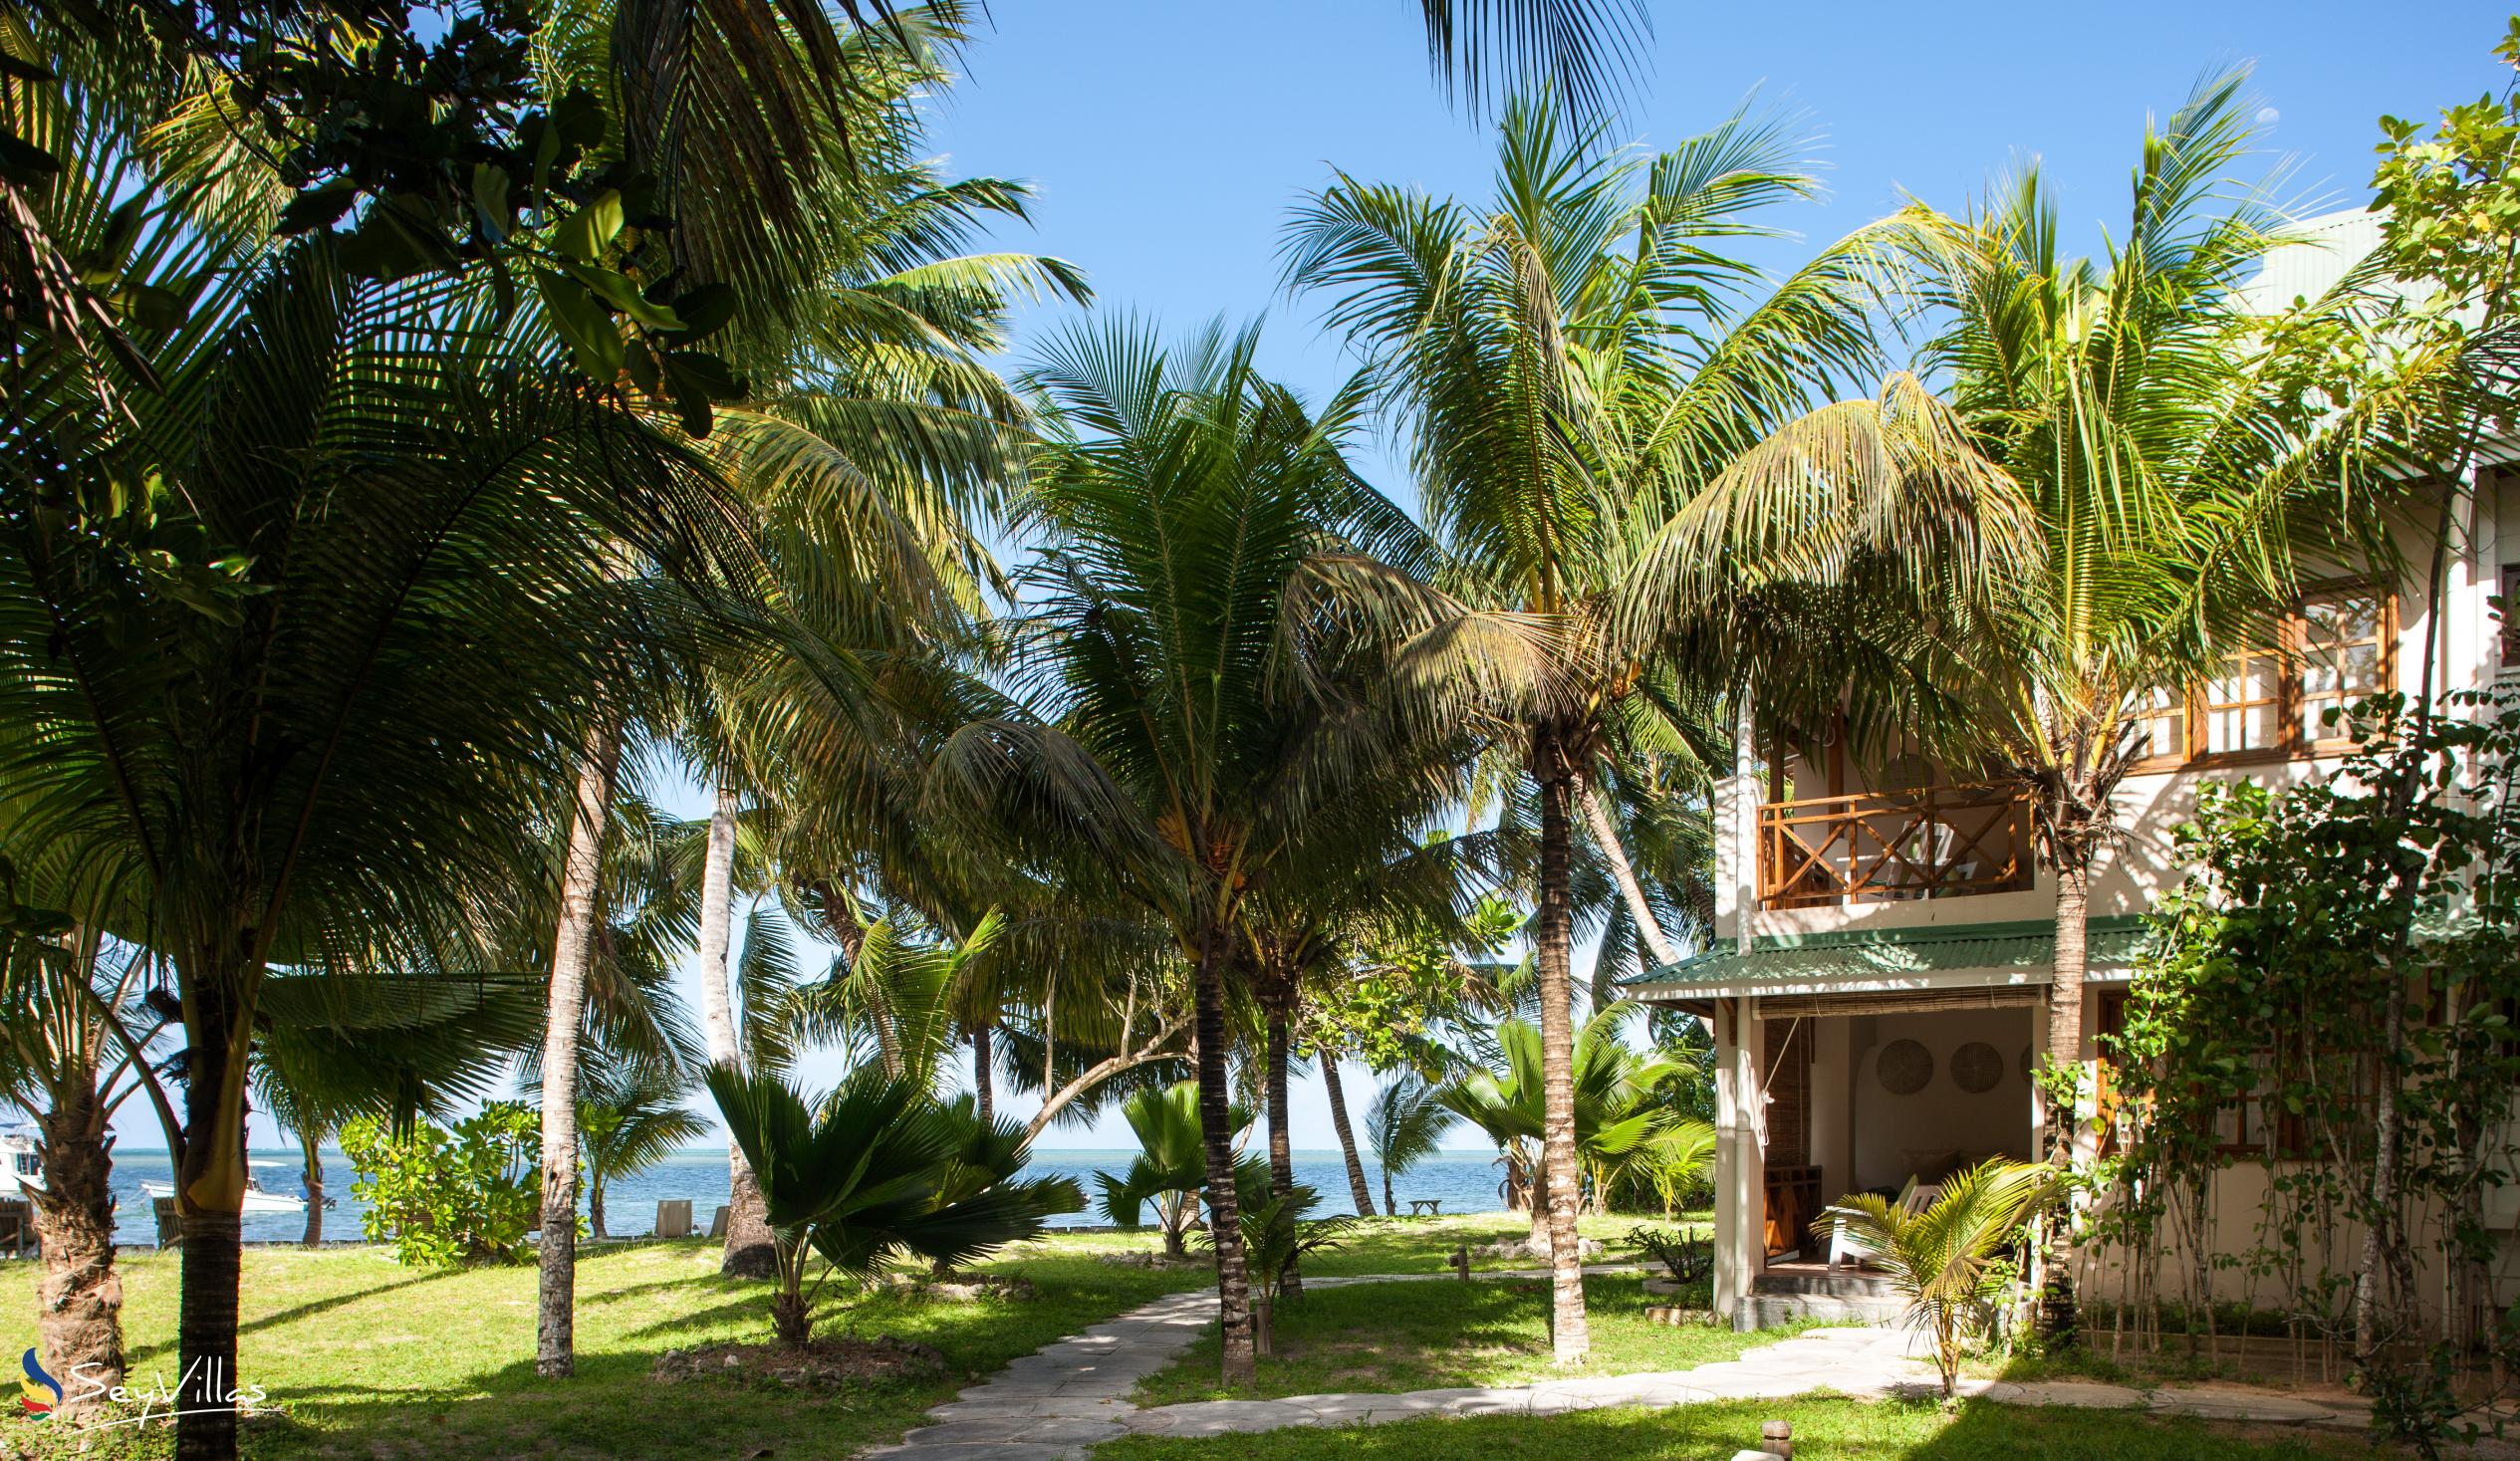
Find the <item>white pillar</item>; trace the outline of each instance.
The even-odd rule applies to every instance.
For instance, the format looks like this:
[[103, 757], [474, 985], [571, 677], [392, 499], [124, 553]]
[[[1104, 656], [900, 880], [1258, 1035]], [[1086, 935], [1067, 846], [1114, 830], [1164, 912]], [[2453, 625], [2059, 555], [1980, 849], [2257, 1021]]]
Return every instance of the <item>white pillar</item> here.
[[[2040, 1068], [2047, 1054], [2050, 1017], [2048, 1005], [2048, 986], [2039, 984], [2036, 988], [2038, 997], [2031, 1010], [2031, 1028], [2028, 1049], [2034, 1075]], [[2046, 1110], [2046, 1094], [2036, 1079], [2030, 1082], [2029, 1096], [2031, 1136], [2028, 1158], [2041, 1161], [2047, 1155]]]
[[1715, 1026], [1717, 1122], [1713, 1306], [1717, 1315], [1731, 1317], [1750, 1292], [1752, 1281], [1764, 1266], [1764, 1159], [1760, 1139], [1763, 1095], [1759, 1069], [1764, 1044], [1751, 999], [1733, 998], [1719, 1001]]
[[1737, 953], [1749, 953], [1755, 926], [1760, 873], [1758, 813], [1764, 793], [1764, 780], [1757, 748], [1752, 704], [1744, 695], [1735, 721], [1735, 756], [1732, 776], [1717, 785], [1713, 812], [1718, 848], [1716, 937], [1732, 937]]

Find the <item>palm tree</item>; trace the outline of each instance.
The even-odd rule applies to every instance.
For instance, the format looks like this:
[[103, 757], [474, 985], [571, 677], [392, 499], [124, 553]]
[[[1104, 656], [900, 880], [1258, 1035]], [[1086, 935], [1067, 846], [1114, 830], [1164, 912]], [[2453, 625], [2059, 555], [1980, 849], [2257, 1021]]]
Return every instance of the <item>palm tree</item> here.
[[1944, 1397], [1953, 1395], [1962, 1340], [1970, 1327], [1984, 1325], [2010, 1274], [1997, 1260], [2022, 1241], [2024, 1225], [2058, 1192], [2059, 1174], [2051, 1165], [1994, 1159], [1947, 1179], [1931, 1202], [1910, 1212], [1913, 1183], [1895, 1199], [1874, 1194], [1850, 1195], [1824, 1211], [1823, 1218], [1849, 1237], [1906, 1300], [1907, 1321], [1931, 1334]]
[[831, 1272], [867, 1277], [893, 1255], [907, 1253], [949, 1266], [1038, 1233], [1049, 1216], [1082, 1208], [1082, 1194], [1065, 1178], [1016, 1179], [1026, 1154], [1019, 1130], [1010, 1124], [983, 1126], [969, 1110], [940, 1107], [921, 1083], [862, 1067], [825, 1099], [811, 1103], [774, 1075], [746, 1076], [712, 1067], [708, 1086], [760, 1185], [779, 1246], [778, 1288], [772, 1307], [774, 1331], [782, 1343], [803, 1344], [810, 1338], [813, 1304], [822, 1282], [805, 1283], [810, 1262], [819, 1257]]
[[[1675, 1067], [1658, 1055], [1640, 1055], [1623, 1042], [1620, 1027], [1634, 1007], [1614, 1004], [1596, 1011], [1576, 1038], [1570, 1087], [1573, 1121], [1572, 1161], [1577, 1164], [1573, 1185], [1581, 1192], [1584, 1176], [1592, 1174], [1595, 1193], [1606, 1194], [1607, 1169], [1666, 1128], [1673, 1117], [1650, 1097]], [[1490, 1136], [1513, 1164], [1519, 1157], [1538, 1191], [1550, 1179], [1547, 1167], [1555, 1159], [1544, 1146], [1534, 1162], [1526, 1145], [1545, 1131], [1547, 1103], [1543, 1035], [1518, 1016], [1501, 1022], [1495, 1031], [1496, 1068], [1473, 1071], [1440, 1090], [1437, 1097], [1449, 1109]], [[1556, 1242], [1549, 1215], [1535, 1203], [1533, 1245]]]
[[[1969, 506], [1966, 492], [1880, 492], [1857, 511], [1722, 518], [1725, 554], [1673, 560], [1672, 536], [1703, 513], [1712, 484], [1743, 450], [1866, 367], [1874, 357], [1857, 249], [1838, 245], [1761, 296], [1755, 269], [1718, 251], [1733, 239], [1766, 233], [1754, 210], [1812, 193], [1799, 142], [1782, 122], [1743, 114], [1661, 155], [1622, 152], [1544, 104], [1514, 103], [1503, 117], [1494, 201], [1471, 205], [1342, 176], [1299, 208], [1283, 249], [1290, 286], [1328, 297], [1327, 319], [1362, 355], [1377, 401], [1409, 436], [1426, 521], [1439, 544], [1420, 583], [1372, 562], [1327, 559], [1314, 568], [1314, 595], [1379, 637], [1405, 682], [1441, 687], [1439, 720], [1477, 719], [1537, 794], [1535, 945], [1548, 1096], [1544, 1135], [1554, 1272], [1553, 1348], [1560, 1363], [1581, 1362], [1588, 1345], [1575, 1228], [1578, 1199], [1572, 1111], [1572, 812], [1594, 786], [1627, 700], [1663, 662], [1706, 599], [1695, 580], [1710, 564], [1748, 574], [1784, 557], [1831, 565], [1903, 540]], [[1621, 876], [1639, 929], [1656, 921], [1634, 875]], [[1606, 817], [1592, 817], [1606, 861], [1626, 865]]]
[[[2391, 561], [2363, 514], [2390, 495], [2371, 475], [2370, 440], [2408, 407], [2407, 381], [2376, 381], [2343, 411], [2305, 413], [2299, 381], [2318, 377], [2330, 335], [2367, 324], [2377, 305], [2373, 264], [2349, 271], [2328, 293], [2273, 315], [2255, 315], [2241, 288], [2274, 249], [2299, 239], [2265, 189], [2233, 178], [2253, 142], [2254, 100], [2238, 70], [2206, 74], [2167, 121], [2146, 127], [2127, 226], [2100, 261], [2063, 254], [2053, 196], [2036, 166], [2024, 167], [1960, 217], [1913, 208], [1889, 223], [1879, 238], [1892, 295], [1921, 325], [1920, 373], [1945, 385], [1957, 432], [1935, 450], [1955, 471], [2003, 473], [2022, 502], [2035, 547], [1996, 577], [1979, 612], [1947, 615], [1945, 633], [1892, 644], [1873, 636], [1852, 678], [1877, 738], [1913, 734], [1944, 765], [1985, 768], [2022, 789], [2057, 896], [2045, 1063], [2058, 1076], [2082, 1078], [2088, 903], [2094, 860], [2122, 833], [2114, 793], [2144, 757], [2186, 754], [2185, 690], [2235, 666], [2234, 651], [2263, 642], [2294, 591], [2300, 560]], [[1875, 441], [1896, 428], [1888, 392], [1882, 402], [1841, 402], [1785, 427], [1735, 474], [1745, 496], [1809, 478], [1816, 442]], [[2070, 1101], [2044, 1124], [2055, 1160], [2072, 1159]], [[2052, 1262], [2049, 1323], [2070, 1323], [2066, 1265]], [[1798, 712], [1790, 689], [1779, 721]]]
[[1036, 695], [1040, 718], [1012, 713], [956, 731], [938, 761], [929, 800], [983, 836], [1013, 837], [1021, 853], [1092, 863], [1167, 929], [1192, 988], [1208, 1207], [1215, 1229], [1227, 1382], [1252, 1374], [1246, 1280], [1237, 1232], [1226, 1081], [1226, 987], [1247, 894], [1275, 877], [1302, 875], [1289, 849], [1338, 823], [1356, 792], [1403, 775], [1404, 725], [1356, 697], [1342, 671], [1306, 643], [1313, 617], [1290, 611], [1286, 590], [1315, 554], [1402, 537], [1406, 519], [1353, 478], [1338, 453], [1350, 417], [1344, 397], [1315, 417], [1251, 366], [1256, 335], [1215, 331], [1168, 351], [1142, 328], [1125, 321], [1069, 330], [1032, 372], [1064, 429], [1037, 457], [1025, 519], [1048, 539], [1023, 583], [1027, 612], [1013, 635], [1012, 676]]
[[[188, 1457], [230, 1453], [234, 1419], [199, 1376], [233, 1373], [242, 1116], [255, 1007], [272, 964], [316, 963], [327, 946], [459, 949], [475, 941], [466, 910], [489, 906], [544, 854], [534, 836], [552, 811], [547, 770], [577, 759], [614, 646], [634, 642], [634, 603], [597, 569], [622, 544], [698, 582], [741, 555], [733, 517], [675, 444], [563, 377], [495, 327], [492, 304], [438, 278], [379, 284], [351, 278], [333, 245], [316, 239], [215, 271], [179, 332], [145, 335], [165, 389], [97, 401], [88, 369], [34, 362], [9, 398], [15, 461], [58, 463], [0, 493], [0, 794], [35, 810], [10, 824], [9, 854], [24, 863], [75, 857], [95, 892], [69, 912], [159, 951], [174, 970], [188, 1055], [184, 1139], [176, 1156], [187, 1233], [180, 1346], [188, 1379], [180, 1450]], [[93, 239], [104, 218], [69, 210], [56, 233]], [[189, 238], [178, 216], [153, 213], [142, 235]], [[159, 485], [133, 500], [108, 484], [145, 479]], [[145, 245], [162, 269], [173, 243]], [[172, 553], [165, 574], [137, 570]]]
[[[1205, 1182], [1205, 1161], [1200, 1129], [1197, 1083], [1183, 1082], [1168, 1088], [1147, 1088], [1134, 1093], [1120, 1106], [1140, 1147], [1125, 1173], [1096, 1172], [1101, 1210], [1112, 1224], [1132, 1230], [1140, 1226], [1147, 1203], [1153, 1203], [1167, 1258], [1185, 1256], [1184, 1235], [1197, 1210], [1197, 1198]], [[1273, 1187], [1273, 1177], [1264, 1159], [1246, 1154], [1235, 1161], [1235, 1178], [1238, 1197], [1266, 1196]], [[1237, 1131], [1248, 1126], [1253, 1114], [1245, 1107], [1233, 1107], [1230, 1116]]]
[[1392, 1179], [1438, 1151], [1441, 1139], [1458, 1117], [1443, 1101], [1441, 1089], [1412, 1072], [1385, 1081], [1378, 1089], [1367, 1114], [1368, 1138], [1381, 1171], [1386, 1216], [1396, 1216]]
[[679, 1147], [708, 1133], [708, 1122], [681, 1103], [693, 1083], [650, 1061], [600, 1058], [585, 1065], [580, 1089], [578, 1128], [588, 1186], [591, 1237], [607, 1239], [604, 1199], [608, 1183], [651, 1167]]
[[[34, 1116], [46, 1180], [29, 1191], [44, 1270], [38, 1293], [36, 1336], [53, 1374], [90, 1376], [110, 1390], [125, 1374], [121, 1280], [114, 1270], [111, 1123], [118, 1107], [143, 1093], [159, 1113], [169, 1109], [149, 1063], [169, 1018], [145, 998], [151, 961], [145, 949], [130, 945], [109, 948], [100, 929], [78, 926], [19, 900], [37, 894], [0, 863], [0, 897], [9, 907], [0, 929], [0, 1076], [10, 1099]], [[93, 1412], [104, 1390], [65, 1396], [60, 1413], [73, 1420]]]
[[543, 982], [530, 973], [370, 972], [349, 964], [330, 972], [291, 970], [268, 976], [258, 1003], [252, 1089], [262, 1108], [299, 1140], [308, 1210], [303, 1242], [311, 1247], [322, 1243], [326, 1187], [320, 1149], [350, 1118], [362, 1114], [388, 1115], [399, 1129], [417, 1114], [441, 1115], [479, 1098], [519, 1053], [531, 1052], [542, 1025]]

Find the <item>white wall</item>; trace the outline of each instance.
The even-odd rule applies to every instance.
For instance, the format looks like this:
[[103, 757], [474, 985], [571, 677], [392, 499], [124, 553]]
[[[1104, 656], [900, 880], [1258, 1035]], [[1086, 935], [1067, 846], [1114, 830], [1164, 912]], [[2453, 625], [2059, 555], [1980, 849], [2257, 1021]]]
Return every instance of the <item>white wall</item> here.
[[[2032, 1037], [2031, 1012], [2024, 1008], [1873, 1016], [1873, 1043], [1856, 1056], [1850, 1103], [1854, 1190], [1899, 1186], [1925, 1163], [1957, 1157], [1964, 1165], [1991, 1155], [2031, 1156], [2031, 1089], [2020, 1073], [2020, 1056]], [[1917, 1041], [1934, 1057], [1931, 1081], [1915, 1095], [1895, 1096], [1882, 1086], [1877, 1066], [1883, 1049], [1901, 1039]], [[1972, 1041], [1991, 1045], [2004, 1061], [2003, 1077], [1983, 1095], [1963, 1092], [1952, 1078], [1951, 1055]], [[1941, 1174], [1925, 1170], [1928, 1180]]]

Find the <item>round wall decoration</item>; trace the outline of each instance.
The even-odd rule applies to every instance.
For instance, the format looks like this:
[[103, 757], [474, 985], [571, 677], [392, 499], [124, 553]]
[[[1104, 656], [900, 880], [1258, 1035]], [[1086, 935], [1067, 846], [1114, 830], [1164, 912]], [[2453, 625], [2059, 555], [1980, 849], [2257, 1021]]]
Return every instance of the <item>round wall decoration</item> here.
[[1955, 1085], [1966, 1094], [1979, 1095], [1993, 1091], [2005, 1074], [2005, 1063], [1997, 1050], [1985, 1042], [1971, 1041], [1958, 1046], [1950, 1058], [1950, 1074]]
[[1930, 1051], [1914, 1040], [1898, 1039], [1883, 1047], [1877, 1062], [1878, 1079], [1885, 1090], [1894, 1095], [1907, 1096], [1921, 1092], [1933, 1077], [1934, 1063]]

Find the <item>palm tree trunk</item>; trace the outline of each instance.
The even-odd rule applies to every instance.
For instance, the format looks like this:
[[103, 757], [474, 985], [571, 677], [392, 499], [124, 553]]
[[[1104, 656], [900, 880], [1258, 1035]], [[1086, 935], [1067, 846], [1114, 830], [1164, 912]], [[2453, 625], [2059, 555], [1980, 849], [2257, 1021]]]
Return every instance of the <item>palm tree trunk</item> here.
[[[1335, 1054], [1326, 1047], [1318, 1052], [1335, 1130], [1340, 1143], [1354, 1202], [1359, 1216], [1369, 1218], [1375, 1215], [1374, 1204], [1351, 1124]], [[1386, 1171], [1386, 1204], [1389, 1200]]]
[[589, 1227], [591, 1240], [604, 1241], [609, 1239], [606, 1223], [604, 1199], [604, 1182], [599, 1174], [589, 1173]]
[[184, 1143], [176, 1171], [183, 1234], [178, 1325], [177, 1461], [233, 1461], [237, 1454], [236, 1361], [241, 1265], [241, 1206], [246, 1173], [244, 1148], [245, 1055], [251, 1040], [251, 1015], [243, 1006], [242, 970], [214, 967], [186, 984], [186, 1063]]
[[[1271, 1191], [1274, 1196], [1285, 1196], [1294, 1187], [1288, 1093], [1288, 1068], [1290, 1057], [1290, 1025], [1291, 981], [1275, 978], [1265, 985], [1267, 1008], [1265, 1018], [1265, 1095], [1269, 1126], [1268, 1148], [1271, 1173]], [[1291, 1262], [1280, 1279], [1280, 1292], [1291, 1297], [1301, 1297], [1302, 1283], [1298, 1266]]]
[[1386, 1164], [1380, 1167], [1383, 1188], [1385, 1216], [1396, 1217], [1396, 1206], [1393, 1195], [1390, 1168]]
[[1532, 761], [1540, 792], [1540, 878], [1535, 919], [1543, 1059], [1543, 1194], [1551, 1249], [1553, 1356], [1560, 1365], [1582, 1364], [1590, 1349], [1577, 1219], [1580, 1172], [1574, 1134], [1572, 980], [1569, 796], [1571, 777], [1564, 764], [1564, 752], [1553, 733], [1542, 732]]
[[1678, 962], [1679, 952], [1664, 934], [1620, 840], [1618, 832], [1588, 775], [1579, 774], [1574, 780], [1580, 806], [1594, 840], [1612, 869], [1638, 930], [1659, 966]]
[[[2082, 1052], [2084, 992], [2088, 963], [2088, 909], [2090, 852], [2077, 842], [2062, 838], [2053, 843], [2058, 886], [2054, 925], [2052, 982], [2049, 997], [2047, 1066], [2052, 1074], [2077, 1076], [2068, 1095], [2048, 1095], [2047, 1157], [2060, 1168], [2070, 1168], [2074, 1160], [2073, 1125], [2078, 1116]], [[2077, 1324], [2071, 1260], [2071, 1204], [2053, 1204], [2046, 1218], [2039, 1324], [2042, 1339], [2055, 1343], [2070, 1342]]]
[[1204, 1158], [1209, 1231], [1218, 1277], [1223, 1383], [1229, 1387], [1252, 1383], [1256, 1375], [1246, 1263], [1233, 1176], [1232, 1123], [1227, 1086], [1224, 970], [1231, 930], [1209, 928], [1201, 932], [1193, 980], [1198, 1104]]
[[122, 1281], [114, 1266], [111, 1161], [102, 1134], [107, 1120], [98, 1100], [91, 1070], [87, 1089], [70, 1091], [36, 1120], [43, 1137], [44, 1186], [30, 1193], [42, 1264], [36, 1331], [45, 1363], [64, 1388], [56, 1423], [80, 1424], [103, 1408], [106, 1395], [125, 1380], [126, 1360], [120, 1318], [123, 1301]]
[[[740, 799], [734, 788], [717, 788], [705, 850], [697, 947], [705, 1040], [711, 1064], [729, 1070], [740, 1070], [740, 1044], [732, 1006], [730, 976], [732, 914], [734, 895], [732, 873]], [[730, 1138], [728, 1145], [730, 1190], [728, 1219], [721, 1262], [722, 1277], [769, 1278], [777, 1274], [776, 1239], [769, 1226], [766, 1207], [739, 1146]]]
[[302, 1182], [305, 1189], [307, 1204], [306, 1220], [301, 1245], [308, 1248], [320, 1248], [323, 1242], [324, 1176], [320, 1151], [320, 1135], [309, 1128], [300, 1131], [303, 1161]]
[[584, 1017], [588, 971], [594, 949], [602, 850], [619, 752], [619, 728], [607, 718], [592, 731], [577, 781], [562, 878], [560, 918], [551, 965], [547, 1026], [543, 1057], [541, 1152], [542, 1190], [536, 1371], [546, 1378], [574, 1374], [574, 1297], [578, 1187], [577, 1078], [579, 1036]]
[[977, 1116], [983, 1124], [993, 1122], [994, 1108], [992, 1032], [989, 1024], [981, 1023], [970, 1032], [973, 1055], [973, 1075]]

